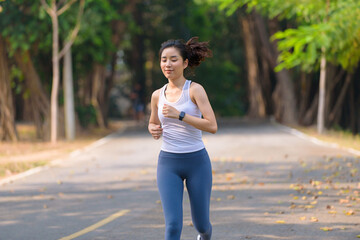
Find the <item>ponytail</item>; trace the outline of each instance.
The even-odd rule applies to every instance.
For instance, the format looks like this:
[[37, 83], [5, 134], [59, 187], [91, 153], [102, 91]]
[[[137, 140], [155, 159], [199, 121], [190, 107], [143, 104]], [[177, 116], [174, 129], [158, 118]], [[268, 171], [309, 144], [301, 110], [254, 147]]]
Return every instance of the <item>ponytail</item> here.
[[187, 57], [189, 61], [188, 65], [191, 68], [198, 66], [203, 61], [207, 58], [212, 57], [212, 52], [209, 48], [208, 46], [208, 42], [198, 42], [198, 37], [193, 37], [187, 41], [185, 45], [186, 45], [187, 51]]

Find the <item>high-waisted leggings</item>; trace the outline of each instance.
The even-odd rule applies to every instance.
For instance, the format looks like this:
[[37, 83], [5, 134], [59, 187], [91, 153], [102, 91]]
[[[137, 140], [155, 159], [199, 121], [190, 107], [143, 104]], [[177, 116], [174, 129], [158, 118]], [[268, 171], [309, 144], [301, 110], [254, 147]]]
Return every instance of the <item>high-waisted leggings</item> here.
[[183, 223], [183, 202], [184, 180], [185, 180], [190, 201], [192, 218], [193, 223], [200, 235], [202, 240], [211, 240], [212, 228], [209, 217], [210, 199], [212, 183], [212, 175], [211, 164], [206, 148], [190, 153], [172, 153], [161, 151], [159, 155], [157, 171], [157, 183], [160, 194], [165, 220], [165, 240], [180, 240]]

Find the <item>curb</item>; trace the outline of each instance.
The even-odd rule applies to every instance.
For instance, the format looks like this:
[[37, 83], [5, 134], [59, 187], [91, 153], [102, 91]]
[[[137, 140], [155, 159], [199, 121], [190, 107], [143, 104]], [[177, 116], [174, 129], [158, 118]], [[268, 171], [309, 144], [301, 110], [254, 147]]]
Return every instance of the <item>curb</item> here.
[[317, 138], [310, 136], [298, 130], [281, 124], [277, 122], [273, 119], [270, 119], [270, 122], [274, 125], [280, 128], [284, 131], [300, 138], [311, 142], [318, 145], [344, 150], [358, 157], [360, 157], [360, 151], [352, 148], [343, 147], [339, 145], [340, 144], [326, 142]]

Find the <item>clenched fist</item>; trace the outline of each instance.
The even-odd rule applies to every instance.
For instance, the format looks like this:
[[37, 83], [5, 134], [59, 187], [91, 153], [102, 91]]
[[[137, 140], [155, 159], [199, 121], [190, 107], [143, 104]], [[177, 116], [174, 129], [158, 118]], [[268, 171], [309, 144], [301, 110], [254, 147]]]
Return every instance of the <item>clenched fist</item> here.
[[161, 137], [163, 130], [160, 125], [151, 124], [148, 129], [151, 135], [152, 135], [155, 140], [157, 140]]
[[162, 114], [166, 117], [171, 118], [175, 118], [175, 119], [179, 118], [179, 116], [180, 112], [175, 108], [169, 105], [165, 104], [164, 105], [162, 110]]

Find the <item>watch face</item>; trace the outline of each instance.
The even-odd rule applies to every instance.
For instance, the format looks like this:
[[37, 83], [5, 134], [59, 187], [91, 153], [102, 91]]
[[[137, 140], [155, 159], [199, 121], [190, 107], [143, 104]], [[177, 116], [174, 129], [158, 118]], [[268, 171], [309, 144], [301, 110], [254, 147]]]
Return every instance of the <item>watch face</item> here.
[[182, 111], [179, 116], [179, 120], [182, 120], [184, 118], [185, 114], [186, 113]]

